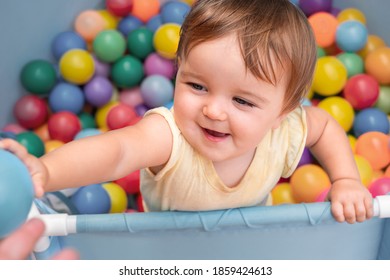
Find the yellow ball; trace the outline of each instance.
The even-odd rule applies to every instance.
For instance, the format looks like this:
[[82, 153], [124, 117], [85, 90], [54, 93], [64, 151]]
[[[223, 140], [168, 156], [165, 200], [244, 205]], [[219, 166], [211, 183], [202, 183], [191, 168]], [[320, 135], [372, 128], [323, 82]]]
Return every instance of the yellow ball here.
[[356, 151], [356, 144], [357, 140], [355, 136], [348, 134], [347, 136], [352, 150], [354, 154]]
[[153, 38], [153, 43], [156, 50], [158, 54], [165, 58], [169, 59], [173, 59], [175, 58], [179, 42], [180, 32], [180, 25], [173, 23], [167, 23], [160, 26], [156, 31]]
[[365, 25], [366, 23], [366, 18], [363, 12], [355, 8], [347, 8], [343, 10], [337, 15], [337, 20], [341, 23], [348, 20], [355, 20], [360, 22]]
[[59, 69], [62, 76], [65, 80], [71, 83], [78, 85], [84, 84], [88, 82], [92, 78], [95, 69], [94, 62], [92, 55], [88, 52], [84, 50], [80, 49], [71, 49], [64, 54], [61, 58], [59, 62]]
[[63, 142], [59, 140], [49, 140], [44, 143], [45, 149], [45, 153], [48, 153], [62, 146], [63, 144], [64, 146], [64, 142]]
[[103, 187], [107, 192], [110, 198], [111, 203], [111, 207], [109, 213], [122, 213], [126, 211], [127, 209], [128, 202], [127, 195], [123, 188], [117, 184], [112, 182], [108, 183], [106, 183], [102, 184]]
[[334, 56], [325, 56], [317, 59], [317, 63], [314, 75], [313, 83], [312, 87], [315, 92], [323, 96], [330, 96], [338, 94], [344, 87], [347, 81], [347, 70], [343, 63]]
[[372, 181], [374, 174], [373, 169], [371, 165], [368, 160], [361, 156], [355, 154], [354, 157], [360, 176], [362, 184], [367, 187], [369, 186], [369, 185]]
[[96, 111], [95, 118], [96, 123], [98, 128], [103, 130], [104, 131], [108, 131], [107, 118], [107, 116], [110, 110], [120, 102], [115, 101], [111, 101], [101, 107]]
[[280, 183], [276, 185], [274, 189], [271, 192], [272, 197], [273, 205], [286, 204], [292, 204], [296, 203], [293, 197], [292, 193], [291, 184], [287, 182], [283, 182], [285, 183]]
[[328, 112], [340, 125], [346, 132], [350, 130], [353, 124], [354, 118], [354, 111], [352, 105], [345, 99], [339, 96], [331, 96], [333, 97], [328, 97], [323, 100], [319, 102], [318, 107]]
[[106, 10], [98, 10], [97, 12], [100, 14], [103, 19], [105, 23], [105, 29], [116, 29], [119, 21], [119, 19], [108, 11]]

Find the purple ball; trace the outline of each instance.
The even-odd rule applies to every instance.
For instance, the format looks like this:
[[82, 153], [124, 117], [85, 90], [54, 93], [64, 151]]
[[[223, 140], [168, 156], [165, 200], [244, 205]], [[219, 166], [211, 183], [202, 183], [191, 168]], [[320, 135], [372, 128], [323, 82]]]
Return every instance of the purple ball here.
[[308, 148], [305, 148], [302, 155], [297, 167], [299, 167], [303, 165], [312, 163], [313, 161], [312, 156]]
[[173, 78], [175, 74], [175, 66], [173, 61], [162, 57], [156, 53], [151, 53], [145, 60], [144, 65], [144, 69], [146, 76], [155, 75], [161, 75], [169, 79], [173, 79]]
[[94, 75], [97, 76], [109, 77], [110, 71], [111, 71], [111, 67], [110, 64], [103, 62], [98, 59], [97, 59], [95, 55], [93, 55], [94, 63], [95, 67], [95, 71]]
[[173, 98], [174, 87], [171, 81], [165, 77], [160, 75], [152, 75], [145, 78], [142, 82], [140, 88], [141, 92], [145, 105], [151, 108], [159, 107], [164, 105], [172, 100]]
[[299, 0], [299, 6], [304, 13], [305, 13], [307, 17], [317, 12], [321, 12], [321, 11], [330, 13], [333, 5], [332, 0]]
[[100, 76], [95, 76], [85, 85], [84, 89], [85, 97], [88, 103], [89, 103], [94, 106], [99, 107], [103, 106], [104, 105], [109, 102], [113, 94], [113, 87], [111, 83], [106, 77]]
[[137, 115], [142, 117], [149, 109], [145, 104], [140, 104], [135, 107], [135, 112], [136, 110]]

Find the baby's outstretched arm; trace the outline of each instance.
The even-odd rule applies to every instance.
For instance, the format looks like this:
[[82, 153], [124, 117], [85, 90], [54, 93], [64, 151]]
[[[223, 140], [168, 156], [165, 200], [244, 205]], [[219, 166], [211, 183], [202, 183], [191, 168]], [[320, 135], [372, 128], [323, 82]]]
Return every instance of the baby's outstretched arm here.
[[348, 139], [345, 132], [337, 122], [326, 112], [321, 109], [314, 107], [304, 107], [307, 113], [308, 129], [307, 146], [318, 160], [329, 176], [332, 184], [328, 197], [330, 198], [332, 206], [332, 213], [336, 220], [340, 222], [348, 221], [348, 223], [361, 222], [372, 217], [373, 213], [372, 201], [372, 197], [368, 190], [362, 183], [360, 177]]
[[96, 136], [88, 137], [68, 143], [38, 159], [28, 154], [22, 146], [11, 140], [4, 140], [0, 142], [0, 146], [13, 152], [23, 160], [28, 167], [33, 177], [37, 195], [42, 195], [44, 191], [53, 191], [71, 187], [77, 187], [110, 181], [123, 177], [134, 171], [142, 168], [163, 165], [169, 159], [172, 143], [172, 135], [166, 121], [160, 115], [152, 114], [143, 119], [135, 125], [112, 131]]

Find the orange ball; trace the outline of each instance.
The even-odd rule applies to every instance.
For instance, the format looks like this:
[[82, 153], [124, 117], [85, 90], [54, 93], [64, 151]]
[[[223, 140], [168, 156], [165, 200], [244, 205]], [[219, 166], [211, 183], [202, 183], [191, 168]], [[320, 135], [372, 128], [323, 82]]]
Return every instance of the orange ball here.
[[50, 137], [48, 129], [48, 124], [46, 123], [35, 129], [34, 130], [35, 134], [37, 134], [42, 141], [45, 142], [51, 139], [50, 138]]
[[160, 9], [160, 4], [159, 0], [134, 0], [133, 2], [133, 6], [131, 14], [136, 17], [138, 18], [145, 23], [151, 18], [159, 13]]
[[91, 42], [95, 38], [98, 33], [105, 29], [106, 25], [106, 23], [104, 19], [100, 13], [94, 10], [88, 10], [81, 12], [76, 18], [74, 24], [74, 28], [77, 33], [84, 38], [87, 42]]
[[359, 136], [356, 142], [356, 154], [362, 156], [367, 159], [370, 163], [373, 169], [376, 170], [386, 167], [390, 162], [389, 136], [381, 132], [375, 131], [371, 131], [363, 134]]
[[368, 54], [365, 60], [365, 67], [366, 73], [372, 76], [382, 85], [390, 85], [390, 47], [381, 47], [375, 50], [374, 50]]
[[365, 59], [369, 53], [381, 47], [387, 46], [386, 45], [386, 44], [382, 38], [376, 35], [370, 34], [369, 36], [368, 34], [367, 42], [363, 49], [362, 49], [357, 53], [364, 59]]
[[288, 204], [294, 204], [295, 202], [294, 197], [293, 199], [291, 184], [287, 182], [283, 182], [285, 183], [280, 183], [276, 185], [274, 189], [271, 192], [273, 205]]
[[300, 203], [301, 202], [315, 202], [318, 196], [326, 189], [330, 187], [331, 183], [329, 178], [326, 172], [320, 166], [313, 164], [306, 164], [298, 168], [292, 175], [290, 181], [293, 196], [296, 202]]
[[325, 48], [331, 46], [335, 42], [336, 34], [336, 30], [339, 24], [337, 18], [331, 14], [326, 12], [318, 12], [311, 15], [308, 19], [314, 33], [316, 41], [318, 46]]

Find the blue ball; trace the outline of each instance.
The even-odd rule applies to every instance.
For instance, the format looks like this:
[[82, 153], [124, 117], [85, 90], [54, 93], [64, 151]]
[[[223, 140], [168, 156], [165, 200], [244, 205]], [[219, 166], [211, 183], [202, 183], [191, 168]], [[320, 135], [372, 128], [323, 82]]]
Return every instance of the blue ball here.
[[162, 6], [160, 14], [161, 14], [162, 22], [165, 23], [176, 23], [180, 25], [182, 25], [184, 21], [185, 17], [186, 17], [190, 10], [190, 6], [186, 3], [182, 2], [170, 1], [172, 2], [168, 2]]
[[360, 50], [366, 46], [368, 35], [368, 31], [365, 25], [358, 21], [354, 20], [349, 20], [343, 22], [338, 25], [336, 32], [336, 43], [339, 48], [345, 52], [355, 52]]
[[101, 130], [100, 130], [96, 128], [87, 128], [80, 131], [75, 135], [74, 140], [81, 139], [86, 137], [98, 135], [102, 133]]
[[155, 16], [154, 16], [151, 18], [149, 20], [146, 24], [146, 27], [154, 33], [159, 27], [163, 24], [161, 15], [159, 14]]
[[160, 75], [150, 75], [143, 80], [140, 87], [141, 96], [142, 96], [144, 103], [147, 107], [152, 108], [163, 106], [172, 100], [173, 96], [174, 88], [172, 83], [169, 79], [164, 76]]
[[126, 38], [130, 32], [139, 28], [143, 25], [142, 21], [136, 17], [129, 15], [131, 16], [124, 17], [123, 20], [122, 18], [118, 24], [117, 28]]
[[389, 125], [389, 121], [386, 114], [382, 111], [376, 108], [368, 108], [361, 111], [356, 115], [353, 126], [353, 130], [356, 137], [358, 137], [363, 134], [370, 131], [378, 131], [388, 135], [390, 127]]
[[72, 194], [71, 201], [78, 210], [80, 214], [101, 214], [108, 213], [111, 207], [111, 203], [110, 198], [108, 194], [101, 184], [94, 184], [79, 188], [76, 193]]
[[6, 150], [0, 149], [0, 226], [0, 239], [8, 235], [22, 225], [27, 218], [29, 211], [30, 211], [34, 195], [33, 184], [29, 171], [22, 161], [14, 155]]
[[80, 49], [87, 50], [87, 46], [86, 42], [80, 35], [75, 32], [71, 31], [66, 31], [59, 33], [53, 40], [51, 46], [51, 50], [56, 60], [60, 60], [60, 59], [64, 53], [71, 49]]
[[82, 90], [78, 86], [65, 82], [61, 82], [54, 87], [50, 93], [49, 98], [49, 105], [52, 111], [55, 112], [63, 111], [67, 111], [71, 112], [75, 114], [79, 114], [83, 109], [85, 101], [84, 94]]

